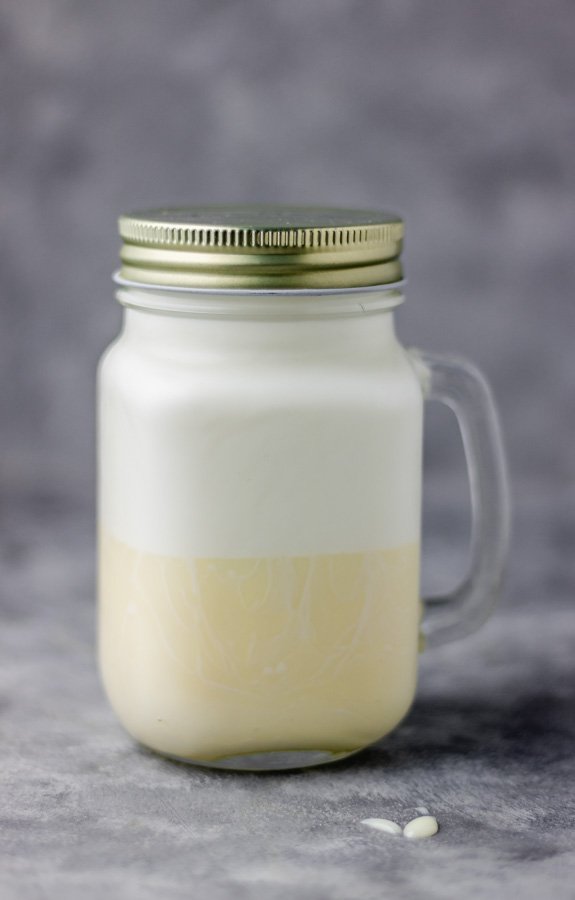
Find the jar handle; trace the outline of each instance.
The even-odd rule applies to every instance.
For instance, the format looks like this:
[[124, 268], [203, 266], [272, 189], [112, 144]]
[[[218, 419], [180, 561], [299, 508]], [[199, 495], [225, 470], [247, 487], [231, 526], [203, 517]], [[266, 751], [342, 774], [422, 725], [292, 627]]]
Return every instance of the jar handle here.
[[447, 595], [425, 598], [422, 637], [426, 647], [437, 646], [470, 634], [482, 625], [492, 612], [499, 593], [507, 555], [510, 533], [510, 501], [506, 461], [498, 415], [489, 385], [480, 371], [466, 360], [410, 349], [410, 355], [423, 388], [426, 399], [436, 400], [448, 406], [456, 415], [463, 442], [468, 471], [472, 509], [471, 554], [470, 570], [460, 585]]

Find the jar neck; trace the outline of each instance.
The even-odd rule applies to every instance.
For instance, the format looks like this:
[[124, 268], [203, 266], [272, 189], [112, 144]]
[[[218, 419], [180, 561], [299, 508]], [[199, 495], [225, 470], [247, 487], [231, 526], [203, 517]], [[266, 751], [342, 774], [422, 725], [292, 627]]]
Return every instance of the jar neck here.
[[395, 343], [393, 310], [404, 298], [398, 290], [354, 291], [343, 294], [265, 294], [255, 292], [239, 296], [179, 292], [182, 297], [157, 291], [142, 291], [122, 288], [117, 297], [125, 307], [124, 336], [148, 351], [157, 354], [164, 352], [209, 356], [235, 353], [257, 353], [258, 357], [285, 354], [314, 357], [323, 357], [361, 354], [380, 356], [385, 345]]
[[263, 290], [218, 292], [213, 290], [197, 290], [177, 288], [162, 288], [125, 282], [115, 275], [115, 280], [119, 287], [116, 296], [119, 302], [126, 307], [152, 310], [167, 314], [234, 318], [288, 318], [354, 315], [392, 309], [403, 302], [402, 282], [386, 285], [348, 289], [302, 290]]

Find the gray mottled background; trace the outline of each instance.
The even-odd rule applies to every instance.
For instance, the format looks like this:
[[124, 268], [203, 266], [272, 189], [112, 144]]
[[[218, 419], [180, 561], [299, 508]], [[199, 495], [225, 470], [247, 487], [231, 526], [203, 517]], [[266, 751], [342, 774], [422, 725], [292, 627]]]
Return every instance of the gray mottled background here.
[[514, 471], [523, 489], [562, 487], [574, 474], [575, 457], [567, 439], [573, 416], [575, 289], [575, 11], [570, 1], [373, 0], [227, 0], [133, 0], [86, 2], [70, 0], [3, 0], [0, 16], [2, 111], [1, 133], [0, 286], [2, 302], [3, 476], [10, 490], [52, 487], [85, 500], [91, 493], [93, 463], [92, 386], [95, 359], [119, 326], [109, 278], [117, 260], [116, 216], [133, 206], [191, 202], [280, 201], [393, 207], [406, 215], [409, 301], [399, 319], [406, 342], [470, 354], [491, 375], [503, 413]]
[[[573, 597], [575, 582], [574, 324], [575, 316], [575, 6], [568, 0], [155, 0], [0, 0], [0, 475], [3, 552], [1, 702], [6, 767], [2, 814], [10, 852], [0, 870], [9, 897], [100, 897], [104, 888], [127, 897], [186, 896], [189, 879], [199, 879], [203, 897], [351, 898], [388, 896], [497, 897], [484, 873], [496, 871], [501, 892], [538, 896], [545, 885], [566, 898], [575, 860], [559, 842], [573, 822], [565, 767], [573, 751]], [[398, 321], [405, 343], [469, 355], [485, 370], [496, 391], [506, 434], [515, 496], [515, 539], [508, 582], [499, 613], [481, 637], [424, 661], [420, 704], [386, 750], [340, 773], [346, 807], [337, 807], [336, 774], [300, 781], [239, 782], [185, 773], [135, 753], [114, 723], [97, 687], [92, 652], [93, 377], [97, 357], [120, 326], [109, 277], [117, 260], [116, 216], [136, 206], [232, 201], [278, 201], [395, 208], [406, 215], [409, 295]], [[431, 411], [427, 427], [426, 580], [449, 583], [463, 566], [467, 497], [457, 430], [446, 412]], [[434, 798], [448, 798], [443, 843], [424, 857], [388, 859], [380, 869], [352, 827], [358, 816], [378, 814], [378, 789], [397, 810], [426, 797], [426, 777]], [[243, 816], [266, 849], [266, 862], [233, 841]], [[482, 822], [497, 809], [495, 831], [473, 825], [483, 797]], [[450, 771], [471, 787], [476, 811], [470, 810]], [[222, 812], [228, 790], [240, 820], [231, 824]], [[289, 817], [290, 796], [305, 818], [303, 833]], [[321, 827], [343, 814], [342, 832]]]

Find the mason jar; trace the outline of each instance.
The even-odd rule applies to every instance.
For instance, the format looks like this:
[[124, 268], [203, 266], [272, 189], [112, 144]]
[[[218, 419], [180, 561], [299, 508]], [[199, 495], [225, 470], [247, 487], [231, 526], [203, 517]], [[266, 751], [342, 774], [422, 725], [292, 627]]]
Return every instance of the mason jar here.
[[[402, 347], [394, 331], [394, 310], [404, 300], [401, 263], [402, 220], [389, 213], [353, 210], [234, 206], [142, 211], [121, 217], [122, 267], [116, 277], [118, 299], [125, 309], [121, 334], [103, 356], [99, 373], [99, 652], [103, 684], [119, 720], [137, 741], [165, 755], [198, 764], [239, 769], [277, 769], [335, 761], [363, 749], [393, 730], [408, 712], [416, 689], [418, 649], [466, 635], [487, 617], [499, 589], [508, 535], [508, 500], [501, 438], [491, 394], [482, 376], [469, 363]], [[419, 599], [423, 408], [425, 398], [440, 399], [458, 416], [470, 475], [473, 525], [470, 572], [452, 594], [425, 604]]]

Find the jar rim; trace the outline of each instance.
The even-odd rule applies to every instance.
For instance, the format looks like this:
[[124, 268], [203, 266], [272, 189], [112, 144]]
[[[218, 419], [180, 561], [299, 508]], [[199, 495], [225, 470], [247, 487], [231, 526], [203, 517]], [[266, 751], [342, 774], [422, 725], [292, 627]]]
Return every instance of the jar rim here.
[[393, 310], [403, 302], [403, 280], [391, 284], [334, 289], [224, 289], [186, 288], [133, 282], [116, 273], [113, 278], [118, 287], [116, 298], [125, 307], [163, 314], [190, 316], [233, 318], [320, 318], [334, 316], [358, 316]]

